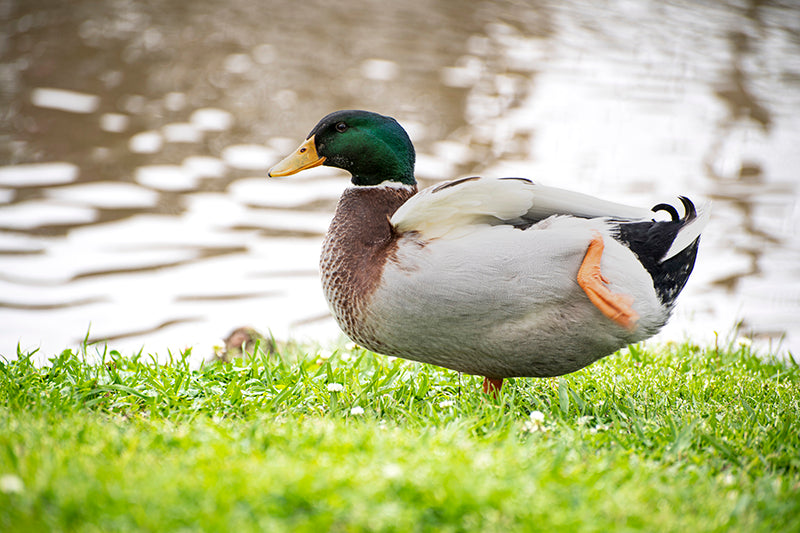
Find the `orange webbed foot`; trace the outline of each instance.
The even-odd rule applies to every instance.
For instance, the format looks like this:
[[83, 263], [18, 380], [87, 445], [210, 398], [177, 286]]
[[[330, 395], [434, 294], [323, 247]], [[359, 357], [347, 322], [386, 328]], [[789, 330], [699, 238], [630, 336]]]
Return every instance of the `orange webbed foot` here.
[[629, 295], [614, 293], [606, 287], [608, 280], [600, 271], [600, 264], [604, 247], [603, 239], [599, 232], [595, 231], [577, 275], [577, 282], [583, 289], [592, 303], [606, 316], [619, 325], [629, 330], [633, 330], [639, 317], [632, 307], [633, 300]]

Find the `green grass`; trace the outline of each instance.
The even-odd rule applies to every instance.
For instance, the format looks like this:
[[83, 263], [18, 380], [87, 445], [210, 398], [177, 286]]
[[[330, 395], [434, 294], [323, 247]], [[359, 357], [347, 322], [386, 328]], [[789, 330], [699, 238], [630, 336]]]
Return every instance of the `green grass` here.
[[582, 371], [561, 378], [508, 380], [501, 396], [492, 400], [479, 392], [480, 379], [429, 366], [389, 359], [351, 346], [320, 356], [317, 350], [289, 345], [274, 354], [192, 368], [187, 353], [158, 365], [152, 357], [63, 352], [42, 367], [27, 353], [0, 364], [0, 531], [411, 531], [800, 531], [800, 369], [796, 364], [753, 354], [747, 345], [705, 349], [686, 344], [655, 347], [633, 346]]

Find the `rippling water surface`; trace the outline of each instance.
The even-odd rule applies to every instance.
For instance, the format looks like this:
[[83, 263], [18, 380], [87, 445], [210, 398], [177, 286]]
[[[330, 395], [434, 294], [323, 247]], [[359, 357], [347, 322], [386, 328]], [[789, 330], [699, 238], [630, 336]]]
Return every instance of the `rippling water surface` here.
[[704, 237], [696, 270], [662, 339], [682, 339], [687, 333], [704, 342], [737, 326], [754, 339], [800, 353], [800, 10], [794, 2], [555, 2], [320, 2], [276, 2], [197, 0], [193, 2], [0, 0], [0, 355], [14, 355], [18, 343], [48, 356], [89, 336], [121, 350], [176, 351], [191, 345], [203, 357], [211, 343], [237, 326], [250, 325], [278, 336], [326, 340], [339, 335], [321, 295], [317, 270], [318, 248], [346, 179], [340, 171], [322, 167], [285, 180], [266, 180], [266, 169], [297, 145], [321, 116], [338, 108], [363, 108], [393, 115], [406, 126], [419, 151], [417, 174], [423, 185], [463, 175], [517, 175], [645, 207], [684, 194], [699, 202], [713, 200], [713, 217]]

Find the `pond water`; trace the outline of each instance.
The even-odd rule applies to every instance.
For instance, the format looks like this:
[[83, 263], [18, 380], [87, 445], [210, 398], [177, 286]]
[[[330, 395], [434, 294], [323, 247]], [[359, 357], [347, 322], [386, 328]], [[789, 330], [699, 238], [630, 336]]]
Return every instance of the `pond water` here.
[[320, 168], [284, 180], [266, 180], [266, 170], [301, 141], [321, 116], [338, 108], [365, 108], [394, 116], [407, 128], [419, 152], [417, 174], [422, 185], [465, 175], [514, 175], [645, 207], [683, 195], [714, 203], [695, 272], [660, 340], [727, 338], [735, 328], [756, 341], [800, 353], [800, 11], [795, 2], [502, 1], [306, 2], [211, 0], [147, 2], [143, 0], [0, 0], [0, 354], [13, 357], [18, 343], [47, 357], [88, 337], [122, 351], [176, 352], [190, 345], [203, 358], [214, 341], [239, 326], [250, 325], [277, 336], [326, 341], [339, 335], [321, 294], [317, 269], [320, 242], [347, 178], [339, 170]]

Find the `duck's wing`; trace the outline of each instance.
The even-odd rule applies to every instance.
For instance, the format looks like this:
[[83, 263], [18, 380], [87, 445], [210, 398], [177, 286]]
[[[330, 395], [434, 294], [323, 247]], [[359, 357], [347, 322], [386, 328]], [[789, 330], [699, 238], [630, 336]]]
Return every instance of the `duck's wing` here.
[[583, 218], [611, 218], [623, 221], [648, 220], [652, 218], [652, 211], [608, 201], [580, 193], [557, 188], [538, 185], [524, 178], [487, 178], [471, 177], [446, 182], [423, 190], [411, 198], [399, 208], [391, 218], [391, 222], [397, 232], [416, 232], [426, 239], [461, 235], [478, 225], [512, 225], [522, 227], [529, 226], [554, 215], [565, 215]]

